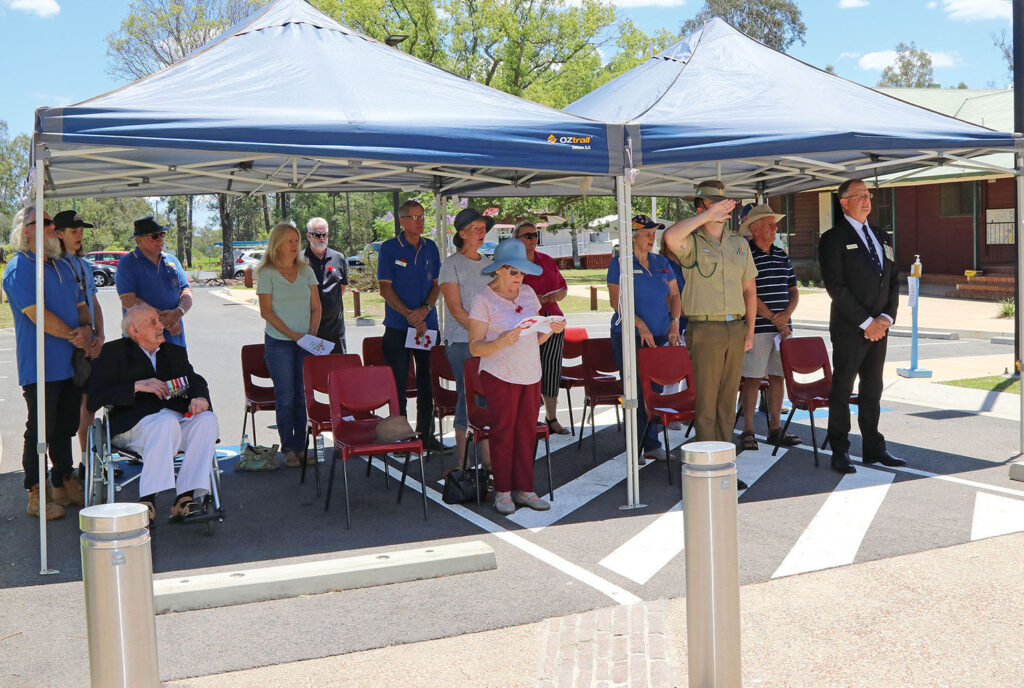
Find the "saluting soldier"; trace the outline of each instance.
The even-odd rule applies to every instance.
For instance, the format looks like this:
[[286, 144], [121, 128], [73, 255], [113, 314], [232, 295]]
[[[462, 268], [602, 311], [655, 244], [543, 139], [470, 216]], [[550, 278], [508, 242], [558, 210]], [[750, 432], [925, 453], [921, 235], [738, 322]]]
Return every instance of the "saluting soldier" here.
[[[724, 228], [736, 201], [726, 199], [724, 184], [716, 179], [698, 184], [693, 195], [683, 198], [693, 202], [697, 215], [677, 222], [665, 231], [663, 241], [678, 254], [685, 279], [681, 308], [689, 319], [684, 338], [693, 363], [695, 395], [695, 427], [697, 441], [731, 441], [736, 412], [736, 401], [745, 353], [752, 347], [756, 312], [756, 270], [747, 239]], [[738, 480], [739, 490], [747, 487]]]

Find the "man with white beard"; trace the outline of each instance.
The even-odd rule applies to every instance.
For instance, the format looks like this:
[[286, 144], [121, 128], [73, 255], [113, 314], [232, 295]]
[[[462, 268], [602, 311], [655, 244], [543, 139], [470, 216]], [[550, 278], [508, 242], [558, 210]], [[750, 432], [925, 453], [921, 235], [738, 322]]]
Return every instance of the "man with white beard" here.
[[[74, 373], [72, 359], [74, 348], [87, 350], [94, 335], [89, 309], [69, 263], [59, 259], [62, 251], [51, 217], [44, 213], [44, 308], [42, 314], [44, 337], [46, 436], [51, 464], [50, 478], [53, 489], [45, 491], [47, 521], [65, 516], [63, 506], [84, 505], [84, 488], [73, 469], [72, 440], [79, 426], [81, 391], [73, 382]], [[39, 475], [36, 447], [37, 435], [37, 411], [36, 326], [40, 319], [36, 303], [35, 280], [36, 261], [35, 246], [37, 226], [34, 207], [20, 210], [13, 219], [11, 242], [16, 254], [4, 270], [3, 285], [14, 317], [18, 376], [27, 406], [27, 417], [23, 449], [24, 486], [28, 493], [27, 514], [39, 517], [39, 485], [46, 477]]]
[[317, 336], [334, 343], [334, 354], [346, 353], [343, 295], [348, 284], [348, 265], [345, 255], [328, 247], [328, 223], [324, 218], [314, 217], [307, 222], [307, 236], [308, 244], [305, 255], [317, 278], [322, 313]]

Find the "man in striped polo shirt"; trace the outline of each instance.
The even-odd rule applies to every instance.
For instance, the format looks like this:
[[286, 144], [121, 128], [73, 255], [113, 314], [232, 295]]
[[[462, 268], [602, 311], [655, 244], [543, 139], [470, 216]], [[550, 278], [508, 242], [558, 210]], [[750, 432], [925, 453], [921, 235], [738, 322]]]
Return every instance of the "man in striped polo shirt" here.
[[[775, 338], [792, 336], [790, 318], [797, 305], [799, 297], [795, 276], [790, 259], [784, 250], [774, 244], [778, 228], [777, 222], [786, 215], [774, 213], [767, 204], [752, 207], [741, 225], [741, 232], [751, 234], [749, 241], [752, 255], [757, 271], [756, 281], [757, 310], [753, 348], [746, 352], [742, 371], [741, 396], [744, 419], [744, 431], [741, 435], [742, 449], [756, 450], [758, 445], [754, 433], [753, 421], [760, 382], [767, 375], [769, 382], [768, 394], [769, 424], [768, 443], [775, 444], [782, 432], [780, 416], [784, 390], [784, 381], [780, 353]], [[798, 437], [786, 433], [781, 442], [782, 446], [792, 446], [801, 443]]]

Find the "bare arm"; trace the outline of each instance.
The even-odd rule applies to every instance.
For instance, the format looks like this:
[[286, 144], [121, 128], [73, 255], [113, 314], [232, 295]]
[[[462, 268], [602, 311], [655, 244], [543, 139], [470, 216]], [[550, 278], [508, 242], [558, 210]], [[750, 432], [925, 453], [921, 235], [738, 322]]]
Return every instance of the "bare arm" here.
[[542, 305], [548, 303], [557, 302], [565, 298], [567, 294], [567, 288], [562, 288], [549, 294], [537, 297]]
[[744, 351], [752, 350], [757, 308], [756, 284], [755, 279], [751, 278], [742, 282], [742, 289], [745, 305], [745, 316], [747, 328], [747, 332], [744, 341]]
[[689, 235], [700, 227], [710, 222], [716, 222], [725, 220], [736, 205], [735, 201], [727, 199], [715, 203], [702, 212], [694, 216], [680, 220], [666, 229], [663, 235], [663, 240], [673, 252], [679, 253], [687, 245]]
[[[652, 336], [648, 327], [641, 317], [634, 313], [635, 326], [640, 336], [643, 343], [649, 342], [649, 346], [655, 346]], [[621, 314], [618, 309], [620, 289], [620, 284], [609, 283], [607, 286], [609, 291], [609, 300], [614, 311], [621, 317]]]
[[[379, 281], [379, 290], [382, 297], [389, 306], [408, 320], [413, 313], [401, 300], [393, 289], [391, 281]], [[410, 319], [410, 325], [413, 325], [412, 321]]]
[[[76, 328], [72, 327], [51, 311], [43, 309], [43, 327], [45, 333], [58, 338], [70, 341], [73, 345], [79, 348], [85, 348], [86, 343], [91, 339], [92, 330], [91, 325], [84, 325]], [[33, 323], [37, 323], [36, 312], [36, 307], [33, 305], [28, 307], [22, 312], [31, 319]], [[79, 314], [81, 318], [83, 308], [85, 308], [85, 316], [84, 321], [88, 323], [88, 311], [83, 302], [79, 307]]]
[[279, 332], [285, 335], [294, 341], [298, 341], [301, 337], [303, 333], [297, 333], [289, 329], [284, 323], [278, 315], [273, 312], [272, 305], [272, 294], [259, 294], [258, 299], [261, 317]]
[[470, 319], [469, 338], [469, 347], [471, 355], [482, 357], [489, 356], [515, 343], [521, 335], [521, 330], [515, 328], [505, 331], [493, 340], [488, 341], [485, 339], [488, 326], [488, 322]]
[[309, 333], [315, 335], [319, 328], [322, 314], [322, 309], [319, 297], [318, 289], [316, 285], [310, 285], [311, 294], [310, 301], [310, 322]]
[[440, 285], [440, 291], [444, 298], [448, 309], [454, 319], [463, 327], [468, 331], [470, 327], [469, 313], [462, 307], [460, 290], [457, 282], [447, 282]]

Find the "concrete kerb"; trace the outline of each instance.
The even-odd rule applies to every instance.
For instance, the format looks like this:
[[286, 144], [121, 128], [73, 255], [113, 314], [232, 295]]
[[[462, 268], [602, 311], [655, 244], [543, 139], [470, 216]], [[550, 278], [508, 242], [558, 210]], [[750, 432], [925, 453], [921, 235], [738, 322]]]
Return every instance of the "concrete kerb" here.
[[376, 586], [495, 569], [496, 561], [494, 549], [480, 540], [454, 544], [260, 568], [154, 580], [154, 605], [157, 614], [188, 611]]
[[[997, 335], [1002, 333], [993, 333], [927, 330], [919, 329], [918, 334], [919, 338], [928, 339], [953, 340], [959, 340], [962, 334], [965, 338], [976, 339], [982, 339]], [[792, 325], [793, 329], [802, 329], [816, 331], [829, 331], [828, 323], [801, 321], [793, 321]], [[890, 336], [899, 337], [912, 337], [912, 331], [894, 328], [888, 331]]]

